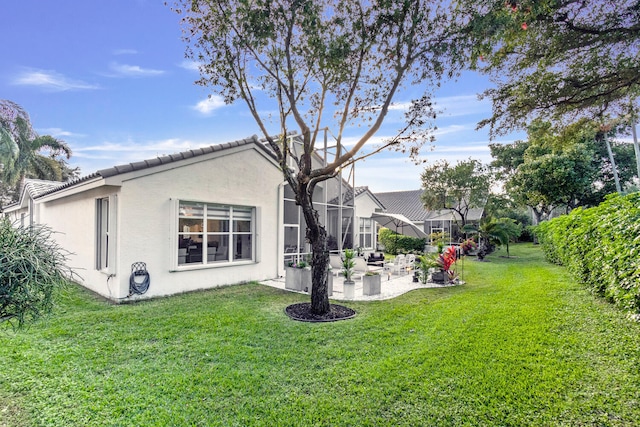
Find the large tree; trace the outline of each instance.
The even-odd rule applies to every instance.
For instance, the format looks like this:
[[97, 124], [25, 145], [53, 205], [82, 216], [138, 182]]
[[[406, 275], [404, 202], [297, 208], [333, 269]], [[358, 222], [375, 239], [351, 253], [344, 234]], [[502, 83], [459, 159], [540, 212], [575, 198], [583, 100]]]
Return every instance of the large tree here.
[[[327, 0], [177, 0], [175, 10], [182, 15], [188, 57], [198, 62], [201, 76], [199, 84], [209, 87], [229, 103], [242, 99], [278, 159], [286, 181], [294, 192], [307, 224], [306, 239], [311, 244], [313, 278], [311, 309], [314, 314], [324, 314], [330, 310], [326, 285], [328, 257], [326, 231], [313, 204], [313, 193], [318, 184], [336, 176], [340, 170], [358, 160], [387, 148], [406, 150], [415, 155], [423, 143], [429, 140], [427, 123], [434, 116], [429, 91], [448, 69], [452, 73], [450, 49], [455, 45], [450, 33], [457, 27], [451, 23], [454, 18], [447, 1], [397, 0], [364, 2], [348, 0], [338, 2]], [[396, 135], [369, 151], [365, 145], [378, 131], [402, 88], [413, 84], [412, 101], [405, 114], [406, 121]], [[313, 153], [325, 128], [335, 139], [336, 155], [318, 168], [313, 165]], [[356, 125], [361, 127], [361, 134], [353, 144], [345, 145], [344, 131]], [[287, 136], [295, 128], [303, 149], [296, 155]], [[290, 159], [296, 164], [295, 168], [290, 167]]]
[[523, 128], [533, 117], [538, 117], [574, 120], [578, 116], [598, 117], [606, 111], [611, 116], [623, 116], [632, 111], [640, 92], [640, 0], [473, 0], [460, 3], [459, 7], [474, 16], [467, 27], [469, 38], [470, 61], [478, 68], [491, 76], [497, 86], [484, 92], [493, 102], [493, 116], [480, 124], [489, 125], [492, 135], [507, 132], [515, 128]]
[[518, 167], [515, 173], [507, 183], [506, 188], [509, 194], [517, 201], [531, 208], [536, 216], [536, 224], [547, 218], [554, 208], [562, 206], [569, 210], [575, 207], [580, 199], [589, 192], [594, 182], [595, 170], [591, 161], [593, 153], [585, 150], [573, 149], [555, 153], [548, 153], [531, 157]]
[[491, 184], [491, 178], [486, 167], [477, 160], [471, 159], [464, 161], [459, 161], [455, 166], [451, 166], [446, 160], [438, 162], [425, 168], [421, 176], [423, 192], [422, 199], [425, 207], [430, 210], [448, 209], [457, 213], [461, 221], [459, 225], [461, 229], [466, 225], [469, 209], [479, 207], [483, 207], [487, 201]]
[[[609, 152], [609, 147], [615, 156], [620, 179], [623, 183], [629, 181], [633, 175], [633, 148], [627, 144], [607, 143], [616, 129], [603, 130], [597, 123], [583, 119], [568, 126], [557, 127], [546, 121], [534, 120], [528, 128], [528, 139], [510, 144], [491, 144], [490, 148], [493, 159], [491, 166], [498, 177], [505, 182], [512, 198], [527, 206], [536, 206], [536, 215], [543, 219], [553, 207], [562, 206], [571, 209], [577, 206], [593, 206], [602, 202], [607, 194], [616, 191], [613, 166]], [[557, 166], [560, 170], [550, 170]]]

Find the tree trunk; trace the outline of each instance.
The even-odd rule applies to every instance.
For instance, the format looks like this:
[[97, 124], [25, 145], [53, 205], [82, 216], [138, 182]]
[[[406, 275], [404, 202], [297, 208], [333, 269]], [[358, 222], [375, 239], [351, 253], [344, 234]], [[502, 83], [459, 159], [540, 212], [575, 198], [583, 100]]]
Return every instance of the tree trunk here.
[[636, 130], [636, 124], [634, 121], [631, 125], [633, 140], [634, 149], [636, 158], [637, 172], [639, 180], [640, 178], [640, 145], [638, 141]]
[[312, 259], [311, 263], [312, 275], [311, 308], [312, 313], [320, 315], [328, 313], [330, 308], [327, 285], [327, 279], [329, 259], [329, 255], [327, 247], [327, 238], [326, 229], [320, 223], [318, 214], [312, 205], [312, 201], [305, 188], [300, 194], [303, 195], [299, 200], [307, 226], [306, 237], [312, 248]]
[[616, 189], [617, 192], [620, 193], [622, 192], [620, 182], [614, 157], [610, 142], [606, 136], [604, 136], [604, 142], [605, 142], [609, 158], [611, 163]]

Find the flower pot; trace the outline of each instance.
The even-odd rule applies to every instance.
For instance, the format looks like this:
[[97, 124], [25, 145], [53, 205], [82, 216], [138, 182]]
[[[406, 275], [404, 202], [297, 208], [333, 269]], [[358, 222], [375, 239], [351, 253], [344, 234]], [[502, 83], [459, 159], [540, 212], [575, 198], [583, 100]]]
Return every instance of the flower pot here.
[[432, 273], [431, 277], [433, 282], [435, 283], [444, 284], [446, 280], [447, 276], [446, 272], [442, 270], [438, 270], [438, 271]]
[[377, 295], [381, 293], [381, 276], [377, 274], [378, 275], [367, 275], [363, 276], [363, 295]]
[[343, 285], [343, 291], [344, 299], [354, 299], [355, 295], [355, 282], [353, 281], [345, 281]]
[[285, 267], [286, 274], [285, 279], [285, 288], [289, 290], [302, 291], [306, 289], [310, 292], [311, 288], [312, 281], [311, 276], [311, 270], [306, 268], [301, 268]]

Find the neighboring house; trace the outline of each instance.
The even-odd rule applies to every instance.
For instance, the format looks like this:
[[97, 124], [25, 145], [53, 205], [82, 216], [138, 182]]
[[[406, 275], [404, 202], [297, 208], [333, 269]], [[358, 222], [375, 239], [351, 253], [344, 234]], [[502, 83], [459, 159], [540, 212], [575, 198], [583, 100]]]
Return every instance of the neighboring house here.
[[[400, 191], [377, 193], [374, 194], [380, 202], [385, 206], [386, 212], [402, 214], [423, 230], [428, 235], [435, 233], [444, 233], [449, 236], [451, 242], [457, 241], [461, 234], [457, 224], [461, 223], [461, 219], [458, 213], [449, 209], [445, 209], [434, 211], [430, 211], [425, 208], [421, 198], [423, 190], [411, 190], [409, 191]], [[484, 208], [471, 208], [468, 213], [467, 218], [467, 223], [478, 223], [484, 214]]]
[[[254, 137], [105, 169], [68, 183], [28, 180], [23, 188], [19, 202], [5, 207], [4, 214], [24, 225], [36, 223], [50, 226], [59, 245], [71, 253], [69, 265], [80, 275], [80, 284], [113, 301], [154, 297], [250, 281], [272, 279], [283, 275], [286, 261], [308, 255], [309, 245], [305, 241], [305, 222], [273, 154], [263, 142]], [[341, 249], [352, 247], [351, 236], [367, 235], [367, 226], [356, 234], [354, 224], [360, 224], [355, 207], [361, 205], [366, 218], [378, 203], [368, 190], [356, 193], [355, 206], [343, 205], [344, 195], [354, 187], [338, 177], [319, 184], [314, 193], [314, 204], [331, 237]], [[150, 288], [143, 296], [131, 295], [129, 283], [133, 264], [144, 262], [150, 277]], [[363, 237], [364, 243], [376, 237]]]

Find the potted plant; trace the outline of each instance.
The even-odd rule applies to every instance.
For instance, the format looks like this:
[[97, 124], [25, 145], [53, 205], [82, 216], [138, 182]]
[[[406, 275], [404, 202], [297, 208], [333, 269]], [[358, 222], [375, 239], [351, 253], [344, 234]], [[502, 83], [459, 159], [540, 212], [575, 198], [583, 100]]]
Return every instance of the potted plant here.
[[438, 255], [435, 260], [436, 260], [438, 266], [436, 271], [432, 273], [432, 282], [437, 283], [443, 284], [452, 282], [456, 277], [456, 272], [450, 267], [455, 263], [457, 258], [456, 253], [456, 248], [453, 246], [447, 248], [443, 253]]
[[352, 279], [355, 263], [354, 259], [355, 255], [354, 251], [347, 248], [344, 252], [342, 259], [342, 274], [345, 278], [343, 286], [344, 298], [347, 299], [353, 299], [355, 295], [355, 283]]
[[422, 284], [426, 284], [428, 280], [430, 271], [432, 269], [439, 269], [439, 264], [437, 260], [438, 254], [431, 254], [431, 256], [424, 255], [417, 257], [417, 267], [416, 274], [418, 279]]
[[381, 277], [379, 273], [373, 271], [369, 271], [364, 274], [363, 280], [363, 295], [377, 295], [381, 293]]
[[285, 285], [286, 289], [298, 291], [310, 291], [312, 282], [311, 270], [308, 264], [304, 261], [299, 261], [297, 262], [290, 262], [286, 268]]

